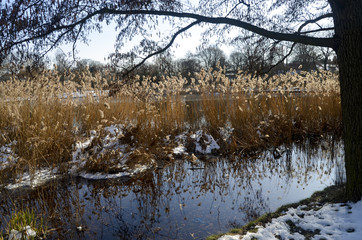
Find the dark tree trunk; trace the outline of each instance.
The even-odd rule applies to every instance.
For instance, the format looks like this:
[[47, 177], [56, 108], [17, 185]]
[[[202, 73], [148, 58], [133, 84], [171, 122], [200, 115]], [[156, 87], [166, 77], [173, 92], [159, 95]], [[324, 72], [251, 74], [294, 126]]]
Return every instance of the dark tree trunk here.
[[336, 50], [339, 67], [340, 82], [342, 106], [342, 115], [344, 135], [345, 161], [347, 181], [347, 196], [349, 200], [356, 201], [360, 200], [362, 196], [362, 43], [362, 0], [329, 0], [332, 8], [335, 27], [335, 31], [337, 39], [335, 51]]
[[326, 54], [324, 58], [323, 67], [324, 70], [327, 71], [328, 58], [328, 54]]

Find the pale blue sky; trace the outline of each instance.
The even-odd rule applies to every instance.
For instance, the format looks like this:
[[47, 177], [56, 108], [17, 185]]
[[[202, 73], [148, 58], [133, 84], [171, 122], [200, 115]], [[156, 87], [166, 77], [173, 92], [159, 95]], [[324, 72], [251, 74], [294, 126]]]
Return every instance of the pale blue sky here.
[[[107, 62], [106, 58], [110, 53], [114, 52], [115, 48], [114, 47], [116, 39], [117, 33], [115, 30], [115, 25], [111, 24], [112, 25], [104, 25], [102, 33], [94, 32], [89, 35], [90, 40], [88, 44], [85, 44], [81, 42], [77, 43], [77, 53], [76, 57], [80, 59], [90, 59], [105, 63]], [[170, 49], [176, 59], [183, 58], [187, 52], [196, 52], [196, 48], [201, 44], [201, 38], [200, 33], [203, 31], [201, 26], [195, 26], [186, 33], [192, 34], [189, 36], [179, 35], [173, 45]], [[132, 42], [133, 43], [126, 43], [125, 50], [126, 51], [138, 43], [141, 38], [136, 36]], [[59, 48], [65, 53], [71, 53], [72, 49], [72, 45], [63, 45]], [[231, 51], [230, 47], [221, 44], [220, 48], [228, 55]], [[54, 55], [57, 50], [54, 50], [49, 56], [54, 59]], [[214, 43], [216, 39], [210, 39], [210, 44]], [[166, 26], [165, 31], [166, 32], [169, 30]]]

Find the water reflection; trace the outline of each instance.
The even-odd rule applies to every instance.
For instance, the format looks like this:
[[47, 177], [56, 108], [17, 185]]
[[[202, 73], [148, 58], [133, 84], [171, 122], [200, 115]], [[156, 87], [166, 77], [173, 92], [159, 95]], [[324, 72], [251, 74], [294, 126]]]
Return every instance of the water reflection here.
[[65, 239], [202, 239], [211, 234], [227, 231], [231, 228], [242, 225], [266, 212], [276, 210], [279, 206], [306, 198], [314, 192], [333, 184], [341, 177], [336, 175], [343, 173], [342, 143], [331, 145], [324, 143], [316, 147], [306, 144], [302, 146], [293, 146], [279, 150], [282, 154], [280, 158], [275, 159], [272, 152], [268, 151], [253, 159], [235, 159], [231, 160], [211, 158], [204, 159], [196, 168], [188, 162], [180, 160], [162, 168], [145, 174], [137, 179], [100, 181], [88, 181], [80, 179], [66, 179], [32, 190], [2, 192], [0, 214], [7, 217], [12, 210], [27, 207], [34, 208], [47, 217], [49, 227], [53, 229], [51, 237]]

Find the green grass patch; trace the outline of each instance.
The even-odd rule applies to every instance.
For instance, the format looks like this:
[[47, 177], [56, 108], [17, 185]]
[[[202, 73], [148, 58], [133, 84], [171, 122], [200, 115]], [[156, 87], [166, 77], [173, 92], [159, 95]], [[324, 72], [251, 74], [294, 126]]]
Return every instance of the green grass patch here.
[[[21, 236], [25, 239], [38, 239], [46, 237], [47, 232], [48, 230], [43, 218], [43, 217], [36, 216], [34, 210], [27, 209], [21, 210], [13, 212], [10, 217], [7, 223], [6, 229], [6, 233], [5, 235], [9, 237], [13, 234], [17, 233], [16, 236]], [[2, 235], [0, 239], [5, 238]], [[31, 231], [32, 235], [28, 235]]]

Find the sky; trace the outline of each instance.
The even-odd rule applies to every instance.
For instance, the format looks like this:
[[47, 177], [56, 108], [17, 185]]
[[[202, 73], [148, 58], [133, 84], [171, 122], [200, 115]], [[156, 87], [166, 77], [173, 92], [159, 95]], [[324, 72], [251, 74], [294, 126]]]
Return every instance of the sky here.
[[[102, 33], [94, 32], [89, 35], [90, 40], [87, 44], [79, 42], [77, 45], [77, 59], [91, 59], [103, 63], [107, 63], [107, 58], [111, 53], [115, 52], [115, 45], [117, 34], [115, 27], [115, 23], [109, 25], [103, 24], [103, 29]], [[194, 53], [197, 51], [197, 47], [201, 44], [201, 32], [203, 32], [203, 28], [199, 26], [195, 26], [187, 31], [188, 37], [183, 34], [179, 35], [173, 45], [170, 49], [173, 54], [175, 59], [180, 59], [185, 57], [188, 52]], [[216, 45], [222, 49], [228, 57], [235, 48], [228, 45]], [[123, 52], [126, 52], [138, 43], [137, 39], [141, 41], [141, 37], [135, 37], [133, 43], [127, 43]], [[172, 27], [166, 23], [159, 23], [159, 29], [163, 32], [171, 31]], [[63, 45], [59, 48], [65, 53], [72, 53], [72, 45]], [[54, 60], [55, 53], [60, 50], [54, 50], [50, 55], [51, 60]], [[215, 44], [216, 36], [209, 40], [211, 45]], [[328, 20], [324, 20], [317, 22], [320, 24], [328, 24]], [[231, 32], [232, 35], [238, 35], [239, 31], [235, 29], [235, 32]], [[196, 4], [198, 0], [191, 0], [192, 3]], [[180, 27], [186, 26], [186, 24], [179, 26]], [[172, 33], [176, 32], [175, 28]]]
[[[104, 24], [103, 26], [103, 30], [101, 33], [97, 32], [92, 32], [89, 36], [89, 40], [88, 44], [83, 43], [79, 42], [76, 47], [77, 51], [76, 58], [79, 59], [91, 59], [103, 63], [107, 63], [107, 56], [115, 51], [115, 45], [117, 34], [115, 30], [115, 25], [113, 24], [108, 25]], [[201, 44], [201, 32], [203, 31], [202, 27], [198, 26], [193, 27], [186, 32], [192, 34], [185, 36], [181, 34], [177, 37], [173, 45], [170, 49], [175, 59], [180, 59], [185, 57], [186, 53], [190, 52], [194, 53], [197, 51], [197, 47]], [[54, 59], [56, 52], [60, 50], [65, 53], [72, 53], [72, 45], [68, 44], [69, 45], [63, 45], [51, 52], [50, 56], [51, 60], [55, 60]], [[231, 53], [232, 49], [230, 46], [224, 45], [218, 45], [224, 51], [227, 56]], [[131, 48], [139, 42], [133, 40], [133, 44], [128, 42], [125, 47], [125, 51]], [[215, 39], [210, 39], [210, 46], [217, 40]], [[133, 38], [140, 40], [140, 37]]]

